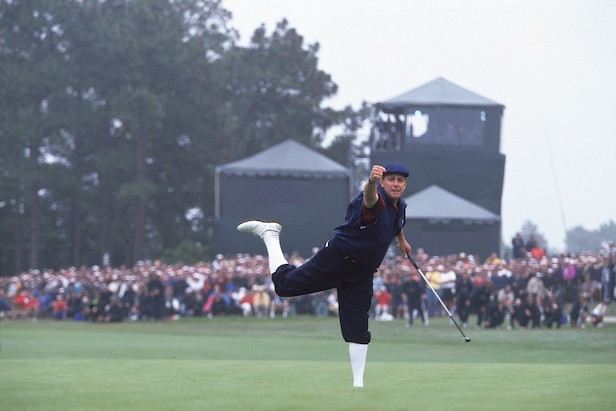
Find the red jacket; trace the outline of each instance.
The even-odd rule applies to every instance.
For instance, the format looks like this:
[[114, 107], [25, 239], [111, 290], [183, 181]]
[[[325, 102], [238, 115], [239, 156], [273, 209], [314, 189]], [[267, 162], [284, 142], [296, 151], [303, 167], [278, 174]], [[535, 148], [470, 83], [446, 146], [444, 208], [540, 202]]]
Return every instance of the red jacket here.
[[378, 291], [375, 295], [375, 297], [377, 305], [391, 305], [391, 295], [389, 292], [385, 291]]

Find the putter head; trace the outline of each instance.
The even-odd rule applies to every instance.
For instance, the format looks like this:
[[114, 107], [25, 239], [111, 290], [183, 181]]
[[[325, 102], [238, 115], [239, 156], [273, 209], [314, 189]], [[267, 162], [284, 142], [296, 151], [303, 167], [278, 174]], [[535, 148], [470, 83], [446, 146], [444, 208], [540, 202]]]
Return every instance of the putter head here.
[[468, 337], [464, 337], [464, 342], [468, 343], [469, 342], [472, 340]]

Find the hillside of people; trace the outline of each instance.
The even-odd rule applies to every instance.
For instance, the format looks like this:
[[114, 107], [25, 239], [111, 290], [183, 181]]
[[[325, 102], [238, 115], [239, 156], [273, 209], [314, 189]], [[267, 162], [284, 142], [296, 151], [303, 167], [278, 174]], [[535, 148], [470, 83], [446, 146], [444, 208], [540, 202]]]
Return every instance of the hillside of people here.
[[[614, 297], [614, 285], [616, 254], [612, 245], [608, 250], [592, 253], [547, 255], [536, 250], [517, 250], [518, 254], [508, 260], [502, 259], [495, 253], [482, 262], [476, 256], [463, 253], [441, 256], [429, 255], [419, 248], [414, 255], [425, 279], [413, 268], [408, 259], [395, 255], [386, 257], [374, 276], [374, 296], [370, 316], [376, 320], [402, 320], [409, 327], [415, 324], [429, 325], [430, 318], [447, 315], [439, 300], [427, 285], [427, 280], [450, 312], [460, 320], [462, 327], [493, 328], [535, 328], [603, 326], [603, 319]], [[294, 298], [280, 298], [273, 291], [266, 256], [239, 254], [234, 256], [217, 255], [212, 261], [205, 261], [194, 265], [166, 264], [159, 261], [141, 261], [132, 267], [69, 267], [57, 270], [32, 270], [13, 277], [0, 277], [0, 320], [46, 319], [99, 322], [142, 321], [159, 321], [191, 317], [252, 316], [265, 318], [296, 315], [337, 316], [336, 290]], [[290, 263], [300, 266], [306, 258], [295, 253], [287, 256]]]

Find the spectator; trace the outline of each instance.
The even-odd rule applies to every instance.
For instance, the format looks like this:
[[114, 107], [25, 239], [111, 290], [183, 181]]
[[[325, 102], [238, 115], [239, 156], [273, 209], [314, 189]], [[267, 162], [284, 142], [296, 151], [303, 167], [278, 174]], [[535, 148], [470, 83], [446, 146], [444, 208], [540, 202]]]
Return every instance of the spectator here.
[[[437, 269], [441, 267], [440, 266], [435, 269], [431, 266], [428, 266], [425, 274], [426, 278], [434, 290], [438, 293], [439, 297], [442, 297], [440, 290], [440, 271]], [[438, 301], [437, 297], [434, 292], [426, 292], [426, 303], [427, 313], [429, 317], [434, 317], [437, 313], [437, 305]]]
[[454, 271], [450, 269], [446, 269], [444, 265], [440, 264], [437, 269], [440, 273], [439, 279], [440, 281], [440, 285], [439, 289], [442, 293], [442, 299], [445, 305], [450, 312], [454, 312], [454, 300], [455, 288], [457, 277]]
[[484, 318], [487, 316], [489, 306], [495, 299], [493, 293], [493, 283], [488, 280], [484, 284], [477, 286], [473, 286], [470, 298], [471, 298], [473, 309], [477, 316], [477, 323], [476, 327], [481, 329]]
[[59, 293], [56, 297], [56, 299], [53, 304], [53, 315], [54, 319], [59, 320], [66, 320], [68, 312], [68, 305], [62, 293]]
[[391, 294], [383, 284], [377, 291], [374, 296], [376, 304], [375, 307], [375, 319], [379, 320], [391, 315], [390, 313], [391, 303]]
[[144, 310], [145, 318], [157, 321], [164, 319], [165, 299], [164, 301], [165, 293], [165, 287], [157, 272], [153, 271], [148, 276], [149, 279], [145, 286]]
[[524, 246], [524, 241], [520, 233], [518, 232], [513, 238], [511, 242], [512, 243], [513, 257], [513, 258], [518, 259], [522, 259], [526, 258], [526, 250]]
[[71, 294], [67, 303], [68, 307], [68, 312], [67, 316], [76, 321], [84, 321], [86, 318], [84, 311], [84, 299], [88, 299], [87, 298], [82, 291], [78, 293], [73, 293]]
[[605, 301], [601, 303], [591, 310], [591, 323], [595, 326], [599, 328], [603, 328], [603, 321], [608, 309], [610, 301]]
[[556, 328], [560, 328], [562, 323], [563, 312], [562, 307], [555, 295], [550, 294], [545, 301], [543, 309], [544, 320], [543, 323], [547, 328], [552, 328], [554, 324]]
[[530, 252], [533, 249], [537, 247], [538, 247], [538, 243], [534, 236], [534, 235], [531, 234], [525, 245], [525, 248], [526, 252]]
[[503, 301], [493, 300], [488, 303], [487, 313], [486, 314], [485, 328], [500, 328], [504, 322], [507, 314], [507, 310], [505, 306]]
[[6, 292], [5, 292], [4, 288], [0, 287], [0, 320], [11, 316], [11, 312], [9, 300], [6, 296]]
[[511, 314], [513, 311], [513, 304], [515, 299], [515, 295], [511, 288], [511, 284], [506, 284], [504, 288], [498, 291], [497, 296], [497, 301], [502, 302], [505, 309], [507, 313]]
[[85, 320], [94, 322], [97, 318], [97, 307], [95, 303], [91, 301], [89, 297], [85, 294], [82, 300], [83, 302], [83, 317]]
[[110, 289], [108, 283], [104, 283], [102, 289], [98, 294], [98, 298], [96, 304], [96, 308], [95, 312], [96, 316], [95, 321], [103, 321], [103, 317], [108, 309], [110, 304], [113, 297], [113, 293]]
[[407, 281], [403, 285], [403, 291], [406, 297], [408, 313], [408, 326], [412, 326], [414, 321], [415, 315], [420, 318], [421, 318], [425, 326], [429, 325], [428, 317], [424, 310], [425, 297], [426, 289], [424, 284], [419, 280], [419, 274], [413, 273]]
[[227, 314], [228, 308], [227, 302], [225, 300], [221, 292], [215, 292], [212, 297], [212, 302], [210, 306], [210, 309], [208, 313], [215, 317], [219, 316], [223, 316]]
[[562, 267], [562, 275], [564, 290], [563, 289], [565, 302], [573, 302], [577, 293], [577, 288], [575, 282], [577, 276], [577, 272], [575, 264], [575, 259], [569, 258], [568, 257], [564, 259], [564, 264]]
[[184, 297], [186, 296], [185, 292], [189, 287], [187, 280], [187, 275], [190, 270], [190, 268], [184, 265], [177, 276], [178, 277], [173, 278], [171, 282], [172, 294], [172, 298], [177, 301], [180, 306], [184, 304]]
[[492, 281], [494, 286], [494, 290], [497, 292], [505, 287], [510, 281], [512, 276], [512, 272], [507, 267], [504, 260], [500, 260], [494, 270], [496, 271], [489, 277]]
[[530, 254], [532, 258], [536, 260], [541, 260], [544, 256], [545, 258], [545, 251], [539, 245], [535, 245], [531, 250], [530, 248]]
[[473, 289], [473, 284], [471, 279], [469, 270], [464, 270], [461, 275], [457, 278], [455, 299], [456, 303], [456, 311], [462, 323], [462, 328], [466, 328], [472, 307], [472, 302], [471, 297]]
[[220, 285], [216, 284], [214, 287], [213, 291], [208, 297], [202, 309], [203, 313], [207, 315], [209, 318], [226, 315], [228, 308], [227, 297], [222, 293]]
[[[289, 308], [289, 300], [286, 298], [281, 298], [273, 292], [271, 296], [270, 309], [270, 318], [274, 318], [278, 312], [283, 318], [288, 318]], [[332, 306], [330, 302], [330, 298], [333, 294], [333, 300], [337, 301], [334, 293], [331, 293], [328, 296], [328, 302], [329, 312], [332, 313]], [[337, 313], [337, 309], [335, 312]]]
[[581, 326], [581, 328], [585, 328], [586, 319], [588, 311], [588, 305], [587, 296], [584, 294], [580, 294], [577, 300], [572, 306], [570, 310], [570, 321], [572, 329], [578, 327], [576, 326]]
[[522, 269], [518, 268], [513, 270], [513, 276], [510, 284], [513, 292], [516, 299], [520, 299], [524, 297], [525, 292], [526, 288], [526, 273], [522, 271]]
[[608, 256], [607, 261], [608, 261], [606, 266], [607, 270], [604, 270], [603, 275], [603, 290], [604, 300], [610, 301], [614, 300], [614, 291], [616, 287], [616, 253], [614, 243], [610, 243]]
[[115, 296], [110, 300], [109, 304], [104, 307], [103, 311], [99, 317], [99, 321], [104, 323], [117, 322], [121, 322], [124, 317], [122, 308], [118, 300]]
[[241, 297], [240, 301], [240, 305], [243, 317], [247, 317], [253, 315], [254, 294], [252, 290], [248, 290], [244, 289], [245, 291], [244, 295]]
[[540, 319], [540, 310], [535, 296], [531, 294], [527, 294], [523, 299], [521, 299], [514, 309], [515, 320], [516, 320], [521, 328], [541, 328]]
[[394, 319], [403, 319], [405, 311], [406, 311], [403, 294], [403, 280], [401, 276], [396, 274], [393, 279], [392, 283], [390, 284], [391, 302], [391, 313]]
[[486, 260], [484, 263], [485, 266], [491, 266], [495, 267], [501, 264], [502, 264], [503, 260], [501, 260], [498, 256], [496, 252], [493, 252]]
[[526, 291], [526, 295], [532, 295], [536, 299], [539, 306], [541, 306], [545, 293], [545, 288], [542, 280], [543, 274], [539, 271], [529, 275], [527, 282]]
[[545, 274], [542, 279], [545, 290], [553, 295], [558, 298], [562, 297], [562, 282], [560, 276], [557, 276], [554, 268], [555, 264], [546, 269]]
[[338, 316], [339, 314], [339, 304], [337, 295], [337, 291], [333, 288], [329, 294], [328, 294], [327, 298], [328, 310], [331, 315]]
[[266, 316], [271, 300], [271, 298], [269, 294], [266, 290], [264, 286], [257, 286], [256, 290], [253, 297], [253, 301], [255, 314], [258, 318], [262, 318]]
[[199, 290], [195, 291], [190, 289], [186, 291], [186, 295], [184, 301], [184, 310], [186, 316], [191, 317], [200, 317], [203, 313], [202, 309], [203, 309], [205, 302], [202, 292]]
[[137, 299], [137, 295], [134, 287], [132, 281], [127, 282], [129, 283], [124, 283], [120, 288], [118, 294], [119, 300], [119, 304], [122, 310], [123, 317], [128, 319], [133, 311], [133, 308], [136, 303]]
[[592, 301], [593, 291], [593, 286], [591, 278], [590, 280], [590, 276], [588, 273], [584, 273], [583, 276], [583, 281], [580, 286], [579, 288], [579, 292], [580, 292], [587, 295], [590, 301], [591, 299]]
[[603, 301], [602, 288], [602, 272], [605, 265], [605, 261], [602, 255], [600, 254], [595, 257], [591, 257], [591, 263], [588, 268], [588, 272], [592, 283], [592, 293], [591, 297], [593, 301]]
[[34, 323], [37, 321], [39, 312], [39, 302], [37, 298], [33, 296], [31, 290], [27, 289], [21, 289], [17, 294], [14, 299], [14, 304], [15, 308], [18, 312], [16, 316], [19, 317], [30, 317]]

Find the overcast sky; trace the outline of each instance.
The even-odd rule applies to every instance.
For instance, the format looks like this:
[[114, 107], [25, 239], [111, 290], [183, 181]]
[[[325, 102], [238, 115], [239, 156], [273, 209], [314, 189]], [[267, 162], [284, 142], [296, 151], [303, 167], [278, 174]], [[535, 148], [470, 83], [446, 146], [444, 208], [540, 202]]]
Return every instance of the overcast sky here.
[[331, 75], [339, 90], [335, 98], [325, 104], [338, 109], [348, 105], [358, 108], [362, 101], [373, 103], [386, 100], [440, 77], [505, 106], [502, 130], [501, 151], [506, 157], [502, 215], [503, 240], [507, 243], [526, 221], [531, 221], [546, 238], [551, 249], [564, 250], [565, 230], [580, 226], [592, 231], [616, 217], [616, 1], [611, 0], [301, 0], [223, 0], [223, 6], [233, 13], [232, 23], [246, 43], [256, 27], [264, 23], [269, 35], [281, 19], [286, 18], [308, 44], [320, 43], [319, 67]]

